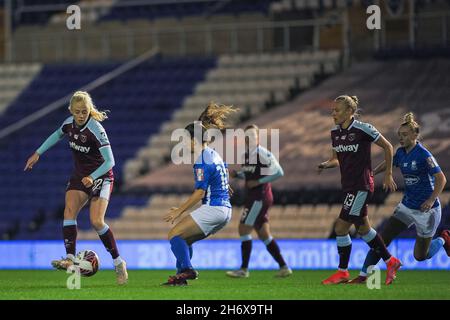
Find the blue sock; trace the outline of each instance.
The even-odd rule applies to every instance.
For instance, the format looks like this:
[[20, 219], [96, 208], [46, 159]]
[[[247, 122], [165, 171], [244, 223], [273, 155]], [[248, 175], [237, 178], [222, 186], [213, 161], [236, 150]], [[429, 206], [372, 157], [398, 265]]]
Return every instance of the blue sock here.
[[427, 259], [431, 259], [440, 249], [444, 245], [445, 241], [440, 237], [439, 237], [435, 239], [431, 241], [431, 242], [427, 256]]
[[192, 266], [190, 262], [189, 252], [189, 248], [185, 240], [178, 236], [176, 236], [171, 239], [170, 238], [171, 249], [179, 263], [180, 270], [191, 269], [192, 269]]
[[371, 249], [370, 249], [367, 255], [362, 268], [360, 275], [365, 276], [367, 276], [367, 271], [369, 266], [373, 265], [377, 265], [380, 259], [380, 257], [375, 250]]
[[[179, 260], [177, 260], [176, 265], [177, 270], [177, 274], [181, 273], [182, 269], [181, 268], [181, 264]], [[189, 246], [189, 255], [191, 261], [192, 259], [193, 254], [193, 250], [192, 246]]]

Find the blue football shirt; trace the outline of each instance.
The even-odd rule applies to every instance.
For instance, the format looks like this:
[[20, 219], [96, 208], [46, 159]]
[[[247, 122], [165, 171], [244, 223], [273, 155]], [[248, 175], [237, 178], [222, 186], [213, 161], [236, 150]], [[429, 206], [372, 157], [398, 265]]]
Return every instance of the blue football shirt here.
[[[441, 169], [433, 156], [422, 144], [418, 143], [409, 153], [406, 153], [405, 148], [401, 147], [397, 149], [396, 153], [393, 160], [393, 165], [399, 167], [403, 176], [405, 185], [405, 191], [402, 203], [407, 207], [411, 209], [420, 210], [420, 206], [430, 197], [434, 189], [434, 174], [441, 172]], [[432, 208], [439, 206], [440, 204], [438, 198]]]
[[201, 189], [205, 190], [205, 195], [201, 203], [212, 206], [223, 206], [231, 208], [230, 200], [229, 196], [227, 166], [217, 152], [210, 148], [206, 147], [196, 161], [193, 168], [195, 181], [195, 189]]

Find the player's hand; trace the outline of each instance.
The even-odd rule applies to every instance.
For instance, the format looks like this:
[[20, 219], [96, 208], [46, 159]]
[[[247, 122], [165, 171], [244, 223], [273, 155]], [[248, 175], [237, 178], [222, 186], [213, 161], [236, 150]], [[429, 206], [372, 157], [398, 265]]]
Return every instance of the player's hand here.
[[32, 156], [29, 157], [25, 166], [24, 171], [29, 170], [31, 170], [36, 162], [39, 160], [40, 156], [37, 152], [34, 152]]
[[260, 185], [259, 181], [255, 180], [250, 180], [246, 182], [246, 187], [250, 189], [254, 188]]
[[234, 193], [234, 191], [231, 186], [232, 185], [228, 185], [228, 189], [229, 197], [231, 198]]
[[82, 180], [83, 185], [88, 188], [92, 186], [93, 185], [93, 181], [92, 177], [88, 176], [86, 178], [85, 176]]
[[435, 199], [430, 199], [430, 198], [426, 200], [421, 206], [421, 208], [420, 206], [422, 212], [426, 212], [430, 210], [433, 206], [435, 202]]
[[173, 224], [177, 218], [178, 219], [181, 216], [182, 212], [180, 212], [179, 208], [175, 207], [172, 207], [169, 212], [164, 218], [164, 221], [169, 222]]
[[324, 162], [320, 163], [317, 167], [317, 173], [320, 175], [323, 170], [327, 168], [326, 166], [326, 162]]
[[384, 178], [383, 186], [383, 190], [387, 192], [394, 192], [397, 190], [397, 186], [392, 176], [392, 174], [386, 174]]

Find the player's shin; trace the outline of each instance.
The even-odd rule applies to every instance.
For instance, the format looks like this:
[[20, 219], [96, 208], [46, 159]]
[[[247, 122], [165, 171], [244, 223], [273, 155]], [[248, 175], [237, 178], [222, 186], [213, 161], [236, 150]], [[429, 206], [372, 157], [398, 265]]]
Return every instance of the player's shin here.
[[251, 254], [252, 248], [252, 236], [250, 235], [244, 235], [240, 237], [241, 241], [241, 254], [242, 260], [241, 269], [248, 269], [249, 262]]
[[371, 228], [368, 233], [362, 236], [362, 239], [368, 244], [371, 249], [375, 250], [378, 255], [386, 262], [390, 259], [391, 255], [388, 250], [383, 240], [380, 236], [376, 231], [375, 229]]
[[103, 228], [99, 230], [97, 230], [99, 237], [104, 245], [106, 249], [111, 255], [114, 260], [114, 265], [119, 264], [122, 262], [120, 258], [119, 251], [112, 231], [106, 223]]
[[431, 241], [431, 242], [428, 253], [426, 258], [429, 259], [430, 259], [444, 246], [445, 242], [445, 241], [443, 238], [439, 237], [435, 239]]
[[339, 270], [343, 271], [347, 270], [349, 262], [352, 246], [352, 242], [350, 237], [348, 234], [344, 236], [337, 236], [336, 238], [339, 257]]
[[176, 236], [170, 239], [171, 249], [176, 258], [179, 263], [180, 270], [183, 271], [187, 269], [192, 269], [192, 266], [190, 260], [189, 247], [184, 239], [183, 240], [180, 236]]
[[279, 247], [275, 240], [271, 237], [267, 238], [269, 239], [264, 240], [264, 244], [265, 244], [268, 251], [279, 265], [280, 267], [281, 268], [287, 265], [281, 254], [280, 248]]
[[[176, 265], [177, 271], [177, 275], [178, 274], [182, 272], [181, 263], [177, 258]], [[193, 250], [192, 246], [193, 245], [189, 246], [189, 256], [190, 260], [192, 260], [193, 254]]]
[[362, 268], [360, 272], [360, 276], [368, 277], [367, 276], [367, 274], [369, 266], [376, 266], [380, 259], [380, 257], [375, 250], [371, 249], [368, 253], [365, 260]]
[[77, 224], [76, 220], [64, 220], [63, 225], [63, 234], [67, 257], [71, 258], [73, 260], [75, 256], [76, 249], [77, 231]]

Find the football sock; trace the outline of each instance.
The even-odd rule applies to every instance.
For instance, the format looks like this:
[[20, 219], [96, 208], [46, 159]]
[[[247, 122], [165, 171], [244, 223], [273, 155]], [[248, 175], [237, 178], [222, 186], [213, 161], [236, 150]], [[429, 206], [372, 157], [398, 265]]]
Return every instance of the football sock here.
[[170, 239], [171, 249], [176, 258], [179, 262], [180, 270], [191, 269], [192, 269], [192, 266], [190, 261], [189, 248], [185, 240], [183, 239], [179, 236], [176, 236]]
[[336, 236], [338, 253], [339, 255], [339, 269], [342, 271], [347, 270], [349, 262], [351, 250], [352, 248], [352, 242], [350, 237], [348, 234], [344, 236]]
[[107, 250], [111, 255], [113, 259], [115, 259], [119, 257], [119, 253], [115, 239], [112, 231], [106, 223], [105, 225], [102, 229], [97, 231], [98, 234], [102, 242]]
[[380, 236], [376, 231], [375, 229], [371, 228], [369, 232], [361, 238], [369, 245], [371, 249], [375, 250], [380, 257], [386, 262], [391, 258], [391, 255], [386, 247], [386, 246], [383, 240]]
[[431, 242], [427, 256], [427, 260], [431, 258], [444, 246], [445, 242], [443, 238], [439, 237], [435, 239], [431, 241]]
[[279, 268], [286, 266], [286, 263], [283, 258], [281, 254], [281, 252], [278, 245], [275, 240], [271, 237], [270, 237], [264, 241], [265, 244], [268, 251], [279, 265], [281, 267]]
[[66, 254], [69, 255], [69, 254], [73, 256], [75, 255], [76, 248], [77, 230], [77, 225], [76, 220], [64, 220], [63, 225], [63, 232], [64, 242], [66, 250]]
[[361, 276], [367, 277], [367, 274], [369, 266], [376, 266], [380, 259], [380, 257], [374, 249], [370, 249], [367, 255], [362, 268], [360, 275]]
[[240, 237], [241, 241], [241, 254], [242, 260], [241, 269], [248, 269], [249, 262], [251, 254], [252, 248], [252, 236], [250, 235], [245, 235]]
[[[177, 274], [182, 272], [180, 260], [179, 262], [178, 258], [176, 262]], [[189, 246], [189, 257], [191, 261], [192, 259], [193, 254], [193, 250], [192, 246], [193, 245]]]
[[117, 258], [113, 259], [113, 263], [115, 267], [116, 266], [120, 265], [123, 261], [123, 260], [119, 255]]

